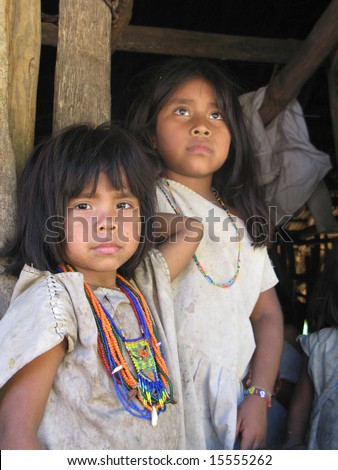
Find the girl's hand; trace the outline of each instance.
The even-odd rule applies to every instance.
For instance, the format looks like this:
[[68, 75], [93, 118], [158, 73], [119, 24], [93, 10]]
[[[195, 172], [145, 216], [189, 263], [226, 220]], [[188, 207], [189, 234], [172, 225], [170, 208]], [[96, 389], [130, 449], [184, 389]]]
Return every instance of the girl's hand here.
[[169, 269], [171, 280], [172, 281], [178, 276], [192, 258], [203, 236], [203, 224], [197, 219], [174, 214], [158, 213], [153, 224], [153, 234], [154, 242], [158, 244], [157, 247], [165, 258]]
[[239, 407], [238, 410], [236, 435], [236, 439], [240, 436], [240, 450], [260, 449], [264, 448], [266, 440], [267, 426], [267, 405], [265, 399], [255, 396], [247, 396]]

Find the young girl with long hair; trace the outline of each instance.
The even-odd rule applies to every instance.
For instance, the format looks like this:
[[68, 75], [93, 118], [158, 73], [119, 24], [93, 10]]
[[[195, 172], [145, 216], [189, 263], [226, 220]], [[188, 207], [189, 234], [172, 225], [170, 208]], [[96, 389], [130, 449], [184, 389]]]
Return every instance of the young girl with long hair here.
[[[16, 233], [0, 253], [7, 258], [6, 272], [20, 276], [15, 287], [10, 306], [0, 323], [0, 386], [2, 390], [0, 405], [0, 448], [5, 449], [169, 449], [185, 448], [179, 370], [170, 283], [184, 267], [197, 247], [202, 228], [198, 222], [165, 214], [154, 219], [156, 170], [133, 135], [122, 127], [105, 124], [100, 126], [77, 125], [64, 129], [37, 146], [30, 157], [23, 173], [19, 194]], [[155, 226], [159, 250], [152, 247], [152, 232]]]
[[[184, 58], [174, 58], [150, 69], [141, 81], [143, 85], [130, 108], [128, 118], [134, 131], [140, 134], [148, 146], [156, 151], [162, 163], [162, 175], [158, 182], [157, 194], [159, 210], [202, 218], [205, 228], [203, 240], [188, 265], [173, 283], [178, 344], [184, 394], [186, 436], [188, 448], [229, 449], [239, 445], [243, 449], [253, 449], [265, 446], [267, 407], [270, 403], [281, 355], [283, 336], [282, 315], [274, 288], [277, 280], [265, 249], [269, 241], [269, 221], [256, 174], [256, 163], [235, 90], [227, 76], [214, 62]], [[249, 386], [243, 391], [242, 381], [249, 372]]]

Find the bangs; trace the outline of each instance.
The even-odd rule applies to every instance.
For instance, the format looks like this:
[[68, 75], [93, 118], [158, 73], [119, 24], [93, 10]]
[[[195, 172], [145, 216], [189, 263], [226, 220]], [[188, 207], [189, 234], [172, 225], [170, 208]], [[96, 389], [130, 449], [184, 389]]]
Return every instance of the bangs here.
[[127, 187], [140, 200], [144, 199], [151, 190], [155, 180], [154, 169], [139, 143], [122, 131], [108, 133], [101, 127], [91, 130], [84, 131], [73, 147], [64, 148], [64, 158], [59, 162], [66, 167], [63, 172], [64, 180], [60, 182], [59, 186], [62, 190], [64, 205], [70, 199], [76, 197], [86, 188], [93, 195], [96, 190], [100, 173], [104, 173], [107, 177], [112, 189], [123, 191]]
[[148, 117], [149, 120], [156, 123], [157, 116], [155, 116], [169, 100], [171, 96], [178, 87], [192, 79], [199, 78], [209, 83], [215, 90], [217, 105], [225, 115], [228, 124], [231, 113], [227, 110], [228, 104], [232, 107], [230, 103], [232, 100], [232, 92], [235, 85], [225, 74], [210, 62], [181, 59], [167, 62], [159, 73], [156, 73], [154, 80], [155, 80], [153, 100]]
[[65, 199], [68, 200], [76, 197], [86, 190], [91, 198], [96, 192], [100, 174], [103, 173], [107, 176], [111, 189], [120, 190], [125, 190], [125, 183], [127, 179], [124, 169], [114, 161], [110, 161], [108, 165], [102, 165], [99, 161], [95, 161], [92, 165], [85, 166], [82, 168], [76, 168], [72, 178], [68, 178], [64, 188]]

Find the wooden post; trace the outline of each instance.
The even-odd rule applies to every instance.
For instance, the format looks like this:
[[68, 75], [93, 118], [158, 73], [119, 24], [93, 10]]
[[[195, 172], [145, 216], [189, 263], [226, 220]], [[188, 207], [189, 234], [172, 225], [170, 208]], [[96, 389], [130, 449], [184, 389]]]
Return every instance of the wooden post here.
[[9, 55], [8, 85], [9, 107], [9, 126], [11, 138], [17, 164], [17, 170], [20, 175], [28, 154], [33, 150], [34, 142], [36, 111], [36, 103], [41, 44], [41, 0], [29, 0], [29, 8], [26, 0], [13, 0], [8, 2], [8, 33], [9, 41], [8, 45]]
[[317, 22], [307, 38], [289, 62], [278, 74], [274, 76], [266, 91], [266, 94], [259, 112], [265, 126], [267, 126], [277, 115], [281, 110], [283, 110], [292, 99], [296, 98], [302, 87], [316, 69], [333, 50], [337, 47], [338, 39], [338, 0], [333, 0]]
[[[14, 227], [16, 200], [15, 196], [16, 186], [16, 179], [15, 156], [10, 135], [8, 118], [9, 114], [8, 92], [9, 88], [8, 82], [9, 70], [9, 36], [8, 25], [9, 21], [8, 10], [8, 5], [11, 0], [0, 0], [0, 143], [1, 141], [0, 150], [0, 246], [3, 246], [7, 237], [11, 235]], [[7, 309], [14, 283], [14, 280], [0, 273], [0, 319]], [[1, 260], [2, 265], [5, 260]]]
[[53, 126], [54, 131], [71, 124], [86, 122], [97, 124], [110, 120], [111, 112], [110, 70], [111, 60], [111, 9], [104, 1], [82, 0], [59, 0], [59, 17], [58, 40], [55, 80]]
[[332, 125], [334, 141], [335, 145], [335, 150], [337, 165], [338, 169], [338, 49], [331, 55], [331, 63], [328, 72], [329, 91], [330, 107]]

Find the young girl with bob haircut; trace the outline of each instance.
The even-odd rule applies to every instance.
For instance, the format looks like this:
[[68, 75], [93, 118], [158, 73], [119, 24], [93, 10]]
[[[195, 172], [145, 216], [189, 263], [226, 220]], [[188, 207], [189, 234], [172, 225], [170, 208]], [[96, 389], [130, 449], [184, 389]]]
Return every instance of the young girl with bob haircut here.
[[303, 352], [303, 360], [298, 382], [289, 409], [285, 449], [334, 450], [338, 450], [338, 269], [338, 238], [332, 240], [332, 247], [326, 251], [323, 269], [318, 278], [311, 293], [308, 307], [309, 335], [300, 335], [298, 339]]
[[[150, 148], [155, 149], [162, 163], [162, 178], [157, 182], [158, 209], [201, 218], [205, 226], [203, 239], [191, 261], [173, 283], [173, 289], [180, 364], [182, 376], [187, 447], [199, 449], [231, 449], [240, 445], [241, 449], [263, 448], [266, 436], [267, 408], [270, 404], [281, 355], [283, 338], [282, 314], [274, 288], [277, 280], [266, 250], [269, 240], [269, 222], [263, 198], [257, 182], [255, 159], [239, 102], [232, 84], [223, 71], [214, 62], [187, 58], [174, 58], [150, 69], [146, 76], [142, 75], [141, 88], [129, 111], [129, 120], [133, 130], [140, 134]], [[249, 372], [247, 387], [244, 391], [242, 382]]]
[[[19, 193], [16, 232], [0, 253], [8, 259], [6, 272], [20, 276], [14, 290], [10, 306], [0, 323], [1, 358], [0, 363], [0, 385], [3, 389], [0, 405], [0, 448], [5, 449], [169, 449], [185, 448], [177, 346], [169, 282], [183, 269], [197, 247], [202, 228], [198, 222], [165, 214], [154, 220], [156, 170], [142, 148], [129, 131], [115, 125], [104, 124], [100, 126], [77, 125], [64, 129], [37, 146], [31, 155], [24, 170]], [[161, 243], [158, 250], [152, 247], [152, 231], [155, 220], [164, 228], [155, 237]]]

